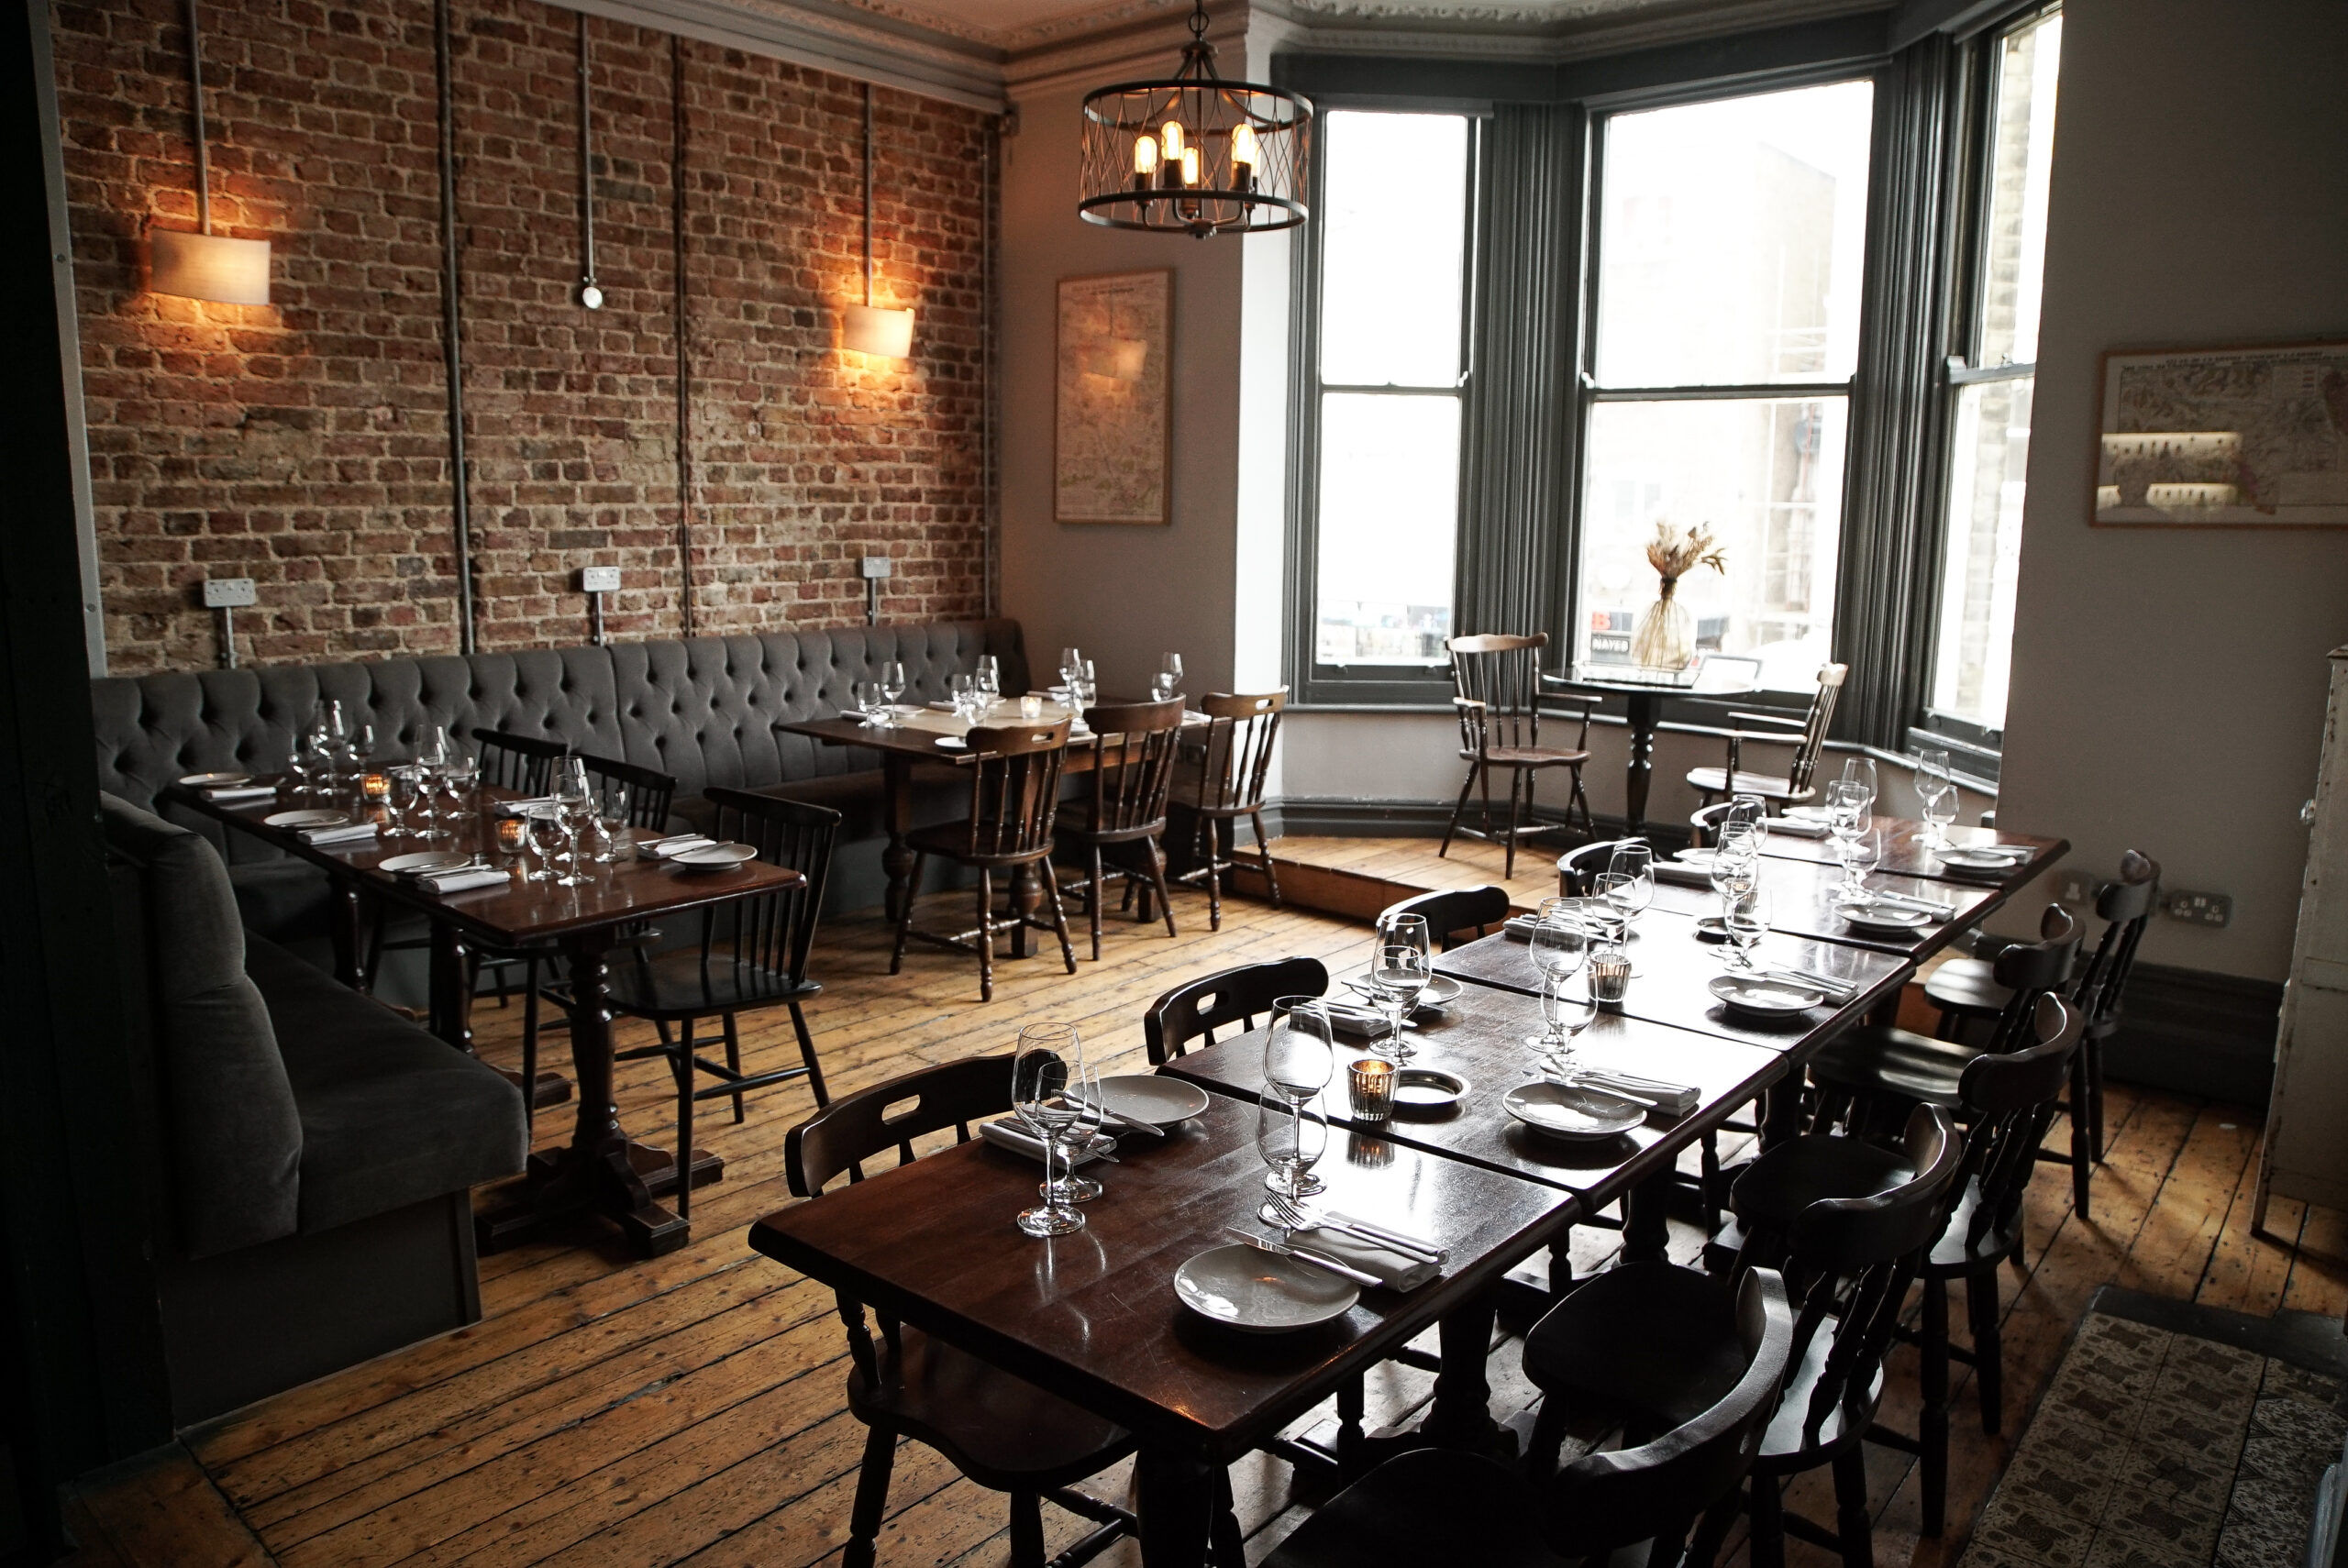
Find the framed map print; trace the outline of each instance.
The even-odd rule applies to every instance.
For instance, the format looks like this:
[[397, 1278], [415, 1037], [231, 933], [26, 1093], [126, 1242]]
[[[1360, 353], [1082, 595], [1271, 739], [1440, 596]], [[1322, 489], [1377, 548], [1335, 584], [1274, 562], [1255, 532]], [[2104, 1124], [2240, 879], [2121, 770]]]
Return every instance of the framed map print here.
[[2106, 526], [2348, 527], [2348, 341], [2298, 345], [2107, 353], [2103, 359], [2099, 446], [2092, 522]]
[[1063, 523], [1161, 525], [1169, 522], [1169, 348], [1172, 271], [1156, 271], [1062, 279], [1058, 285], [1054, 488], [1054, 520]]

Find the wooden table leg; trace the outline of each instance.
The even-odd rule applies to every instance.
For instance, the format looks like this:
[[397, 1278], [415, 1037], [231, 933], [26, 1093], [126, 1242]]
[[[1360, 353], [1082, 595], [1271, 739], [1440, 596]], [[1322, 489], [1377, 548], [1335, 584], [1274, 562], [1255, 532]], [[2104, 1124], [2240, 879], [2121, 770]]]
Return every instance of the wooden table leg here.
[[339, 875], [331, 879], [329, 889], [328, 928], [335, 977], [340, 984], [360, 989], [363, 978], [360, 956], [361, 949], [360, 931], [361, 894], [356, 880]]
[[430, 926], [428, 1004], [431, 1031], [445, 1042], [469, 1054], [473, 1054], [474, 1043], [470, 1021], [472, 998], [467, 950], [454, 923], [436, 918]]
[[1421, 1437], [1440, 1446], [1467, 1449], [1514, 1460], [1516, 1448], [1515, 1436], [1494, 1421], [1490, 1413], [1487, 1363], [1497, 1314], [1494, 1300], [1489, 1296], [1444, 1316], [1438, 1322], [1441, 1363], [1429, 1414], [1420, 1428]]
[[1146, 1443], [1137, 1452], [1135, 1472], [1141, 1555], [1146, 1568], [1206, 1568], [1217, 1492], [1213, 1468], [1194, 1454]]
[[1623, 1256], [1626, 1262], [1666, 1261], [1668, 1238], [1667, 1212], [1675, 1182], [1674, 1174], [1667, 1170], [1633, 1187], [1626, 1197]]
[[1628, 766], [1626, 776], [1626, 836], [1637, 837], [1644, 834], [1652, 777], [1655, 739], [1661, 714], [1661, 696], [1634, 694], [1625, 698], [1630, 728]]
[[881, 858], [888, 880], [884, 911], [892, 922], [900, 918], [904, 900], [911, 895], [911, 876], [915, 857], [907, 841], [912, 827], [912, 764], [909, 758], [884, 753], [883, 767], [888, 841]]

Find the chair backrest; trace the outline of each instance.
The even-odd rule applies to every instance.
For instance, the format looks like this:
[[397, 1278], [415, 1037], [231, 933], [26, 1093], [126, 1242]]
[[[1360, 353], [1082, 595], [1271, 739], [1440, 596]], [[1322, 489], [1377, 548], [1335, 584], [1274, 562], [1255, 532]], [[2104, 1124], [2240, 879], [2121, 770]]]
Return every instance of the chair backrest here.
[[2158, 900], [2160, 867], [2157, 862], [2132, 849], [2122, 856], [2120, 880], [2106, 884], [2098, 894], [2097, 914], [2108, 923], [2094, 953], [2078, 975], [2069, 995], [2085, 1014], [2085, 1026], [2093, 1029], [2116, 1017], [2145, 925]]
[[1597, 877], [1605, 871], [1614, 852], [1624, 845], [1645, 844], [1644, 839], [1627, 838], [1614, 841], [1600, 841], [1578, 846], [1561, 856], [1558, 862], [1559, 891], [1562, 896], [1583, 897], [1593, 893]]
[[620, 760], [583, 753], [579, 754], [592, 786], [599, 796], [613, 790], [625, 791], [627, 825], [636, 829], [666, 830], [678, 781], [664, 772]]
[[1590, 1453], [1563, 1468], [1545, 1487], [1542, 1501], [1543, 1534], [1553, 1550], [1570, 1559], [1589, 1559], [1640, 1541], [1654, 1540], [1650, 1564], [1674, 1564], [1696, 1519], [1741, 1485], [1751, 1466], [1789, 1362], [1793, 1340], [1793, 1317], [1783, 1279], [1774, 1270], [1748, 1269], [1737, 1286], [1737, 1328], [1746, 1363], [1740, 1379], [1715, 1405], [1681, 1426], [1636, 1447]]
[[2041, 994], [2033, 1010], [2032, 1029], [2035, 1043], [2008, 1054], [1986, 1054], [1972, 1060], [1960, 1079], [1960, 1096], [1972, 1119], [1955, 1191], [1971, 1183], [1975, 1195], [1971, 1209], [1964, 1210], [1967, 1242], [1985, 1251], [2002, 1252], [2005, 1246], [1982, 1246], [1993, 1238], [2010, 1238], [2036, 1162], [2036, 1154], [2053, 1121], [2085, 1025], [2084, 1012], [2058, 994]]
[[2039, 998], [2058, 989], [2070, 978], [2079, 943], [2077, 922], [2060, 903], [2051, 903], [2042, 916], [2040, 942], [2010, 945], [1992, 960], [1992, 977], [2011, 993], [1989, 1040], [1988, 1050], [1999, 1053], [2016, 1051], [2034, 1043], [2030, 1032]]
[[1545, 632], [1527, 635], [1484, 635], [1452, 637], [1447, 642], [1455, 686], [1455, 707], [1460, 725], [1462, 751], [1469, 756], [1480, 756], [1491, 748], [1537, 746], [1540, 712], [1540, 655], [1550, 640]]
[[709, 962], [722, 930], [730, 935], [734, 960], [787, 975], [793, 984], [804, 983], [842, 815], [838, 812], [814, 804], [712, 786], [704, 796], [716, 808], [715, 825], [719, 838], [752, 845], [761, 861], [800, 872], [804, 880], [801, 887], [716, 905], [703, 912], [703, 959]]
[[1182, 1055], [1192, 1039], [1214, 1044], [1213, 1030], [1237, 1023], [1243, 1031], [1253, 1028], [1256, 1014], [1269, 1012], [1272, 1001], [1285, 996], [1322, 996], [1328, 987], [1328, 972], [1321, 960], [1308, 957], [1290, 958], [1235, 967], [1203, 977], [1163, 993], [1145, 1014], [1145, 1044], [1149, 1062], [1156, 1066]]
[[1729, 813], [1736, 808], [1737, 802], [1732, 798], [1701, 808], [1690, 814], [1691, 845], [1701, 848], [1712, 842]]
[[968, 855], [976, 859], [1031, 857], [1049, 850], [1070, 723], [1064, 719], [1058, 723], [972, 727], [966, 735], [970, 763]]
[[852, 1181], [862, 1179], [861, 1164], [894, 1146], [902, 1165], [914, 1160], [913, 1140], [952, 1126], [960, 1143], [969, 1141], [969, 1122], [1008, 1111], [1012, 1102], [1012, 1056], [1002, 1055], [967, 1058], [916, 1070], [838, 1099], [788, 1132], [784, 1154], [788, 1191], [801, 1198], [817, 1197], [833, 1177], [847, 1171]]
[[1506, 889], [1494, 884], [1476, 888], [1444, 890], [1419, 895], [1389, 906], [1379, 917], [1381, 926], [1390, 916], [1415, 913], [1428, 921], [1428, 930], [1445, 951], [1452, 948], [1462, 932], [1472, 930], [1476, 938], [1487, 934], [1487, 928], [1501, 925], [1508, 919], [1512, 902]]
[[482, 780], [488, 785], [530, 796], [542, 796], [551, 790], [554, 765], [570, 753], [569, 745], [560, 740], [517, 734], [492, 729], [475, 728], [471, 733], [479, 749]]
[[1263, 693], [1212, 693], [1202, 699], [1198, 709], [1211, 721], [1202, 747], [1196, 806], [1205, 814], [1229, 816], [1261, 810], [1268, 773], [1288, 691], [1284, 688]]
[[1096, 833], [1143, 835], [1163, 830], [1180, 742], [1184, 703], [1179, 697], [1162, 701], [1095, 706], [1087, 712], [1087, 723], [1101, 739], [1091, 781], [1090, 828]]
[[1811, 788], [1821, 752], [1828, 737], [1840, 690], [1847, 677], [1848, 666], [1837, 663], [1829, 663], [1820, 668], [1817, 678], [1818, 685], [1788, 775], [1790, 790], [1797, 793], [1805, 792]]
[[1832, 1340], [1799, 1407], [1780, 1412], [1779, 1422], [1798, 1428], [1804, 1448], [1819, 1442], [1825, 1423], [1842, 1410], [1847, 1419], [1861, 1419], [1922, 1251], [1946, 1223], [1944, 1200], [1962, 1162], [1961, 1145], [1951, 1116], [1938, 1106], [1920, 1105], [1911, 1112], [1903, 1139], [1910, 1179], [1886, 1191], [1859, 1198], [1824, 1198], [1810, 1204], [1796, 1221], [1785, 1271], [1789, 1289], [1801, 1303], [1794, 1328], [1791, 1360], [1804, 1365], [1818, 1334], [1833, 1320]]

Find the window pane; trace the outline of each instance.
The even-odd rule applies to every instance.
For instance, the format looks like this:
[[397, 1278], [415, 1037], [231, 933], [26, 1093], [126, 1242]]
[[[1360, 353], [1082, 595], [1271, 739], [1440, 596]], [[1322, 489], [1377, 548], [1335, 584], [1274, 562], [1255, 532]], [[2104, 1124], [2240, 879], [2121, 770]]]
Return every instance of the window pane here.
[[1625, 663], [1638, 617], [1657, 599], [1660, 580], [1645, 555], [1658, 522], [1709, 528], [1725, 557], [1724, 571], [1698, 569], [1679, 581], [1675, 597], [1695, 618], [1699, 648], [1756, 657], [1771, 690], [1808, 690], [1830, 656], [1846, 429], [1847, 401], [1838, 396], [1815, 399], [1603, 403], [1592, 406], [1587, 458], [1577, 655], [1587, 663]]
[[1331, 111], [1324, 119], [1324, 175], [1316, 212], [1324, 226], [1322, 282], [1322, 380], [1336, 384], [1453, 387], [1458, 379], [1468, 174], [1468, 121], [1457, 116]]
[[1846, 380], [1854, 371], [1859, 319], [1872, 96], [1870, 83], [1855, 82], [1612, 116], [1605, 122], [1596, 369], [1600, 384], [1621, 387]]
[[1443, 664], [1451, 624], [1459, 441], [1459, 402], [1449, 394], [1327, 393], [1322, 402], [1316, 660], [1324, 664]]
[[2007, 697], [2033, 381], [2024, 378], [1964, 386], [1959, 392], [1952, 462], [1948, 535], [1944, 564], [1932, 707], [1992, 730], [2002, 730]]
[[1984, 259], [1980, 365], [2034, 362], [2039, 325], [2049, 173], [2062, 21], [2058, 15], [2038, 20], [2001, 39], [1997, 55], [1997, 106], [1990, 156], [1990, 182]]

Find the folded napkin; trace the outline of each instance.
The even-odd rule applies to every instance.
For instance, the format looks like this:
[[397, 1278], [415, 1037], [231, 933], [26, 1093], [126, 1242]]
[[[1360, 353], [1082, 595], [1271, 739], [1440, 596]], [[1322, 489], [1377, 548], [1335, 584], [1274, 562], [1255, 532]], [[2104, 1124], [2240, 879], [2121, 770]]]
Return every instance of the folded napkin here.
[[1654, 1110], [1677, 1118], [1689, 1113], [1700, 1100], [1700, 1091], [1697, 1088], [1648, 1078], [1612, 1069], [1594, 1067], [1572, 1072], [1568, 1081], [1575, 1086], [1590, 1088], [1645, 1104]]
[[1529, 942], [1532, 930], [1539, 923], [1536, 918], [1531, 915], [1515, 915], [1503, 922], [1502, 930], [1504, 935], [1514, 940]]
[[1447, 1250], [1422, 1236], [1355, 1215], [1331, 1209], [1324, 1210], [1328, 1222], [1368, 1231], [1373, 1240], [1382, 1238], [1397, 1242], [1409, 1242], [1407, 1247], [1398, 1246], [1397, 1251], [1420, 1253], [1430, 1255], [1439, 1263], [1447, 1259]]
[[1808, 817], [1797, 817], [1790, 814], [1770, 820], [1767, 825], [1767, 833], [1812, 839], [1823, 839], [1829, 835], [1830, 826], [1824, 820]]
[[207, 801], [227, 804], [240, 803], [272, 799], [279, 793], [274, 785], [246, 785], [207, 789], [202, 791]]
[[1289, 1231], [1283, 1240], [1301, 1253], [1316, 1254], [1375, 1276], [1384, 1287], [1401, 1292], [1412, 1290], [1440, 1276], [1443, 1265], [1329, 1227]]
[[637, 847], [639, 854], [657, 859], [667, 859], [687, 851], [714, 846], [714, 841], [703, 834], [689, 834], [648, 843], [639, 843]]
[[1822, 823], [1829, 822], [1832, 814], [1830, 809], [1823, 806], [1800, 805], [1788, 807], [1781, 818], [1772, 820], [1773, 827], [1778, 821], [1792, 820], [1809, 821]]
[[[1013, 1118], [981, 1122], [980, 1128], [981, 1138], [986, 1142], [1028, 1158], [1042, 1161], [1046, 1155], [1042, 1142], [1023, 1123]], [[1079, 1166], [1089, 1163], [1096, 1156], [1090, 1147], [1077, 1154], [1073, 1163]]]
[[378, 833], [378, 825], [371, 821], [300, 830], [298, 836], [306, 844], [318, 846], [340, 846], [374, 841]]
[[1894, 909], [1918, 911], [1932, 916], [1935, 921], [1944, 922], [1956, 914], [1955, 907], [1950, 903], [1885, 891], [1869, 890], [1862, 901]]
[[1343, 1003], [1324, 1001], [1324, 1008], [1335, 1032], [1353, 1038], [1371, 1039], [1383, 1038], [1389, 1033], [1388, 1017], [1383, 1011]]
[[493, 867], [466, 867], [445, 872], [425, 874], [415, 878], [420, 885], [437, 894], [447, 894], [510, 883], [511, 878], [508, 872]]
[[1795, 968], [1782, 967], [1760, 971], [1761, 977], [1800, 988], [1820, 991], [1830, 1000], [1839, 1004], [1848, 1001], [1858, 994], [1858, 988], [1846, 981]]
[[1681, 861], [1664, 860], [1655, 862], [1652, 867], [1654, 877], [1658, 881], [1680, 886], [1710, 889], [1711, 885], [1709, 866]]
[[526, 814], [533, 808], [557, 804], [553, 796], [545, 796], [514, 800], [496, 803], [493, 809], [496, 814], [506, 816], [518, 816]]

